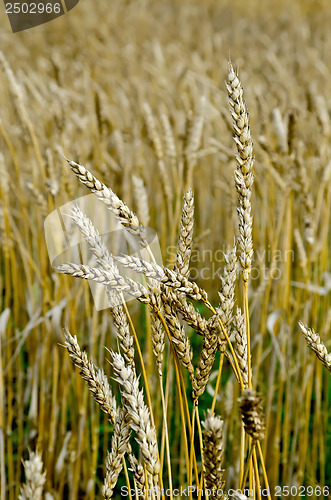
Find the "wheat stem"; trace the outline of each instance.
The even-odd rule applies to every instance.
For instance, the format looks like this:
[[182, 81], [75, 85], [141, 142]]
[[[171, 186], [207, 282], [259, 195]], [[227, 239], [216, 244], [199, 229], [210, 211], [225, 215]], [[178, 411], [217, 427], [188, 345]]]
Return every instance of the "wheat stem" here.
[[159, 377], [161, 396], [163, 415], [163, 426], [165, 434], [166, 450], [168, 469], [168, 476], [170, 495], [170, 499], [172, 500], [173, 496], [172, 476], [171, 465], [170, 452], [169, 437], [168, 433], [167, 416], [167, 407], [165, 401], [163, 387], [162, 376]]
[[215, 390], [211, 407], [211, 412], [214, 412], [217, 399], [218, 392], [221, 380], [222, 369], [223, 365], [224, 357], [224, 353], [221, 353], [220, 357], [218, 373], [215, 388]]
[[258, 451], [262, 469], [265, 486], [267, 490], [268, 494], [268, 499], [271, 500], [272, 500], [270, 492], [268, 477], [265, 466], [264, 459], [262, 451], [260, 442], [258, 440], [257, 445]]

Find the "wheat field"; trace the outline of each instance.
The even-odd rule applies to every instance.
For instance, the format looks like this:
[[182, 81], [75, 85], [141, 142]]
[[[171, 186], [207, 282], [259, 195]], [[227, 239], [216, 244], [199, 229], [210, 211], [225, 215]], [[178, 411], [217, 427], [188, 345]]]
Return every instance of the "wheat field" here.
[[[331, 421], [330, 417], [331, 325], [331, 221], [331, 8], [327, 0], [302, 0], [266, 2], [234, 0], [102, 1], [91, 3], [82, 0], [70, 13], [41, 27], [13, 34], [4, 13], [0, 22], [0, 295], [0, 500], [136, 498], [140, 489], [163, 486], [167, 493], [152, 492], [150, 498], [204, 498], [202, 490], [222, 489], [208, 498], [331, 498]], [[201, 490], [179, 492], [191, 485]]]

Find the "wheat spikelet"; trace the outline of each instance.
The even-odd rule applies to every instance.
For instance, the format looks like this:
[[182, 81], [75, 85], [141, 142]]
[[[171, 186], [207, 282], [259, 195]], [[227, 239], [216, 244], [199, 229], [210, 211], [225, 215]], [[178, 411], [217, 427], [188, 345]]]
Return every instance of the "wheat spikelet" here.
[[76, 337], [71, 335], [67, 329], [64, 330], [65, 340], [65, 345], [72, 361], [80, 370], [80, 374], [87, 383], [87, 385], [93, 397], [100, 406], [102, 411], [106, 413], [111, 423], [115, 424], [116, 416], [116, 401], [111, 390], [106, 376], [104, 372], [96, 367], [90, 360], [88, 360], [86, 352], [81, 350]]
[[319, 335], [314, 332], [314, 330], [310, 329], [300, 321], [299, 325], [309, 347], [313, 350], [320, 361], [325, 365], [327, 369], [331, 372], [331, 354], [327, 350], [324, 344], [321, 340]]
[[123, 357], [118, 353], [112, 353], [112, 364], [117, 381], [122, 389], [122, 397], [123, 403], [128, 415], [131, 428], [137, 433], [137, 439], [147, 471], [153, 476], [155, 481], [159, 470], [159, 465], [157, 453], [157, 445], [155, 428], [151, 425], [150, 414], [148, 409], [144, 402], [143, 391], [139, 391], [139, 382], [137, 378], [134, 374], [130, 366], [125, 364]]
[[12, 235], [10, 220], [9, 208], [10, 202], [10, 178], [8, 168], [7, 169], [5, 158], [2, 152], [0, 152], [0, 176], [1, 180], [0, 189], [0, 234], [1, 248], [3, 248], [4, 254], [7, 256], [9, 256], [10, 249], [13, 247], [14, 243]]
[[251, 201], [251, 194], [253, 182], [253, 144], [249, 124], [248, 115], [243, 98], [243, 90], [239, 80], [230, 63], [227, 88], [229, 97], [229, 103], [233, 120], [234, 138], [237, 148], [238, 154], [236, 155], [237, 165], [235, 172], [235, 184], [238, 194], [238, 206], [237, 210], [239, 219], [239, 233], [238, 244], [240, 252], [239, 259], [242, 269], [244, 281], [248, 281], [252, 263], [253, 255], [252, 228]]
[[[207, 489], [224, 490], [224, 484], [223, 477], [224, 469], [222, 468], [224, 451], [223, 448], [223, 422], [220, 417], [215, 415], [211, 410], [208, 410], [206, 419], [202, 424], [204, 428], [203, 432], [204, 440], [204, 447], [203, 451], [204, 457], [205, 477], [205, 485]], [[216, 498], [222, 498], [222, 495], [217, 495]]]
[[23, 462], [25, 473], [26, 483], [22, 485], [21, 490], [19, 496], [19, 500], [41, 500], [43, 491], [44, 485], [46, 481], [46, 472], [42, 472], [43, 464], [41, 456], [38, 452], [30, 452], [29, 459]]

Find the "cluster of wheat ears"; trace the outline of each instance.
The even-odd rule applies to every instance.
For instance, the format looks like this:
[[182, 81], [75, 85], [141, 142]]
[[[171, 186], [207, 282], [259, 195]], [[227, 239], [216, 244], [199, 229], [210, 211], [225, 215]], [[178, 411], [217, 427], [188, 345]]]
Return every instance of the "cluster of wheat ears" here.
[[[95, 281], [105, 286], [110, 311], [117, 334], [118, 352], [110, 351], [109, 356], [113, 377], [120, 389], [121, 401], [117, 402], [105, 372], [90, 359], [87, 352], [80, 347], [78, 337], [65, 329], [65, 346], [72, 361], [78, 368], [92, 395], [113, 426], [111, 446], [106, 459], [106, 473], [102, 489], [103, 496], [107, 499], [114, 495], [120, 474], [124, 473], [129, 498], [133, 490], [143, 498], [165, 498], [165, 490], [171, 499], [178, 479], [173, 479], [172, 466], [179, 457], [172, 456], [169, 440], [169, 367], [173, 363], [178, 397], [184, 456], [179, 477], [183, 478], [183, 485], [197, 488], [188, 491], [191, 499], [194, 493], [199, 498], [207, 492], [207, 496], [226, 499], [226, 472], [228, 465], [224, 456], [222, 415], [215, 414], [216, 396], [222, 392], [221, 381], [222, 368], [226, 362], [231, 366], [240, 389], [241, 432], [238, 436], [240, 457], [234, 498], [249, 498], [242, 493], [247, 487], [254, 498], [262, 499], [261, 486], [271, 496], [266, 467], [261, 445], [265, 432], [263, 401], [254, 388], [254, 372], [251, 361], [251, 340], [249, 302], [249, 285], [253, 254], [251, 197], [254, 178], [254, 153], [248, 115], [239, 78], [231, 64], [226, 85], [237, 153], [234, 180], [237, 193], [238, 236], [235, 244], [224, 257], [226, 263], [219, 290], [219, 305], [214, 308], [209, 300], [207, 292], [190, 279], [189, 271], [194, 229], [194, 194], [189, 185], [184, 196], [175, 264], [170, 268], [158, 265], [148, 242], [146, 227], [119, 197], [81, 164], [68, 160], [70, 168], [80, 181], [112, 212], [127, 231], [139, 241], [142, 257], [111, 254], [90, 219], [76, 205], [71, 216], [95, 257], [99, 267], [69, 263], [58, 266], [57, 271], [76, 277]], [[140, 333], [133, 323], [125, 299], [125, 293], [133, 297], [148, 309], [151, 322], [151, 340], [158, 375], [162, 409], [161, 428], [157, 428], [153, 413], [153, 406], [139, 337]], [[38, 454], [33, 454], [25, 464], [27, 481], [21, 491], [21, 499], [36, 498], [41, 495], [45, 477]], [[308, 345], [330, 372], [331, 356], [318, 335], [300, 321], [300, 327]], [[211, 408], [202, 413], [198, 405], [205, 393], [218, 350], [220, 354], [215, 392]], [[197, 364], [193, 365], [193, 349], [186, 325], [203, 338]], [[150, 136], [156, 151], [161, 150], [150, 110], [146, 108], [147, 122]], [[118, 268], [126, 268], [145, 276], [145, 284], [124, 276]], [[235, 290], [239, 283], [242, 288], [242, 305], [235, 300]], [[170, 127], [165, 123], [169, 148], [173, 142]], [[196, 123], [190, 135], [199, 137], [201, 124]], [[203, 304], [208, 317], [202, 314], [198, 303]], [[190, 382], [190, 392], [184, 379], [185, 372]], [[169, 341], [169, 349], [165, 350], [165, 343]]]

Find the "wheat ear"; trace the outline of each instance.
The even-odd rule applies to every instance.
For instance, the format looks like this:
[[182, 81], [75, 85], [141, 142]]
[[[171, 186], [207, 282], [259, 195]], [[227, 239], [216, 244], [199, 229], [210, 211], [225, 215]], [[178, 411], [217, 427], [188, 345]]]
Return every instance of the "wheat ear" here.
[[109, 286], [120, 292], [129, 294], [138, 300], [143, 303], [149, 304], [151, 300], [150, 294], [144, 286], [128, 278], [124, 278], [118, 274], [111, 273], [104, 270], [84, 265], [79, 265], [71, 263], [59, 265], [56, 269], [59, 272], [84, 279], [96, 281], [101, 284]]
[[241, 398], [240, 399], [240, 408], [245, 429], [246, 432], [251, 436], [254, 441], [258, 441], [264, 439], [265, 430], [265, 426], [263, 410], [262, 401], [259, 395], [252, 389], [245, 389]]
[[196, 368], [196, 378], [194, 388], [193, 386], [192, 396], [194, 400], [197, 400], [204, 392], [209, 379], [210, 375], [215, 359], [216, 353], [218, 349], [219, 343], [220, 338], [218, 334], [208, 330], [203, 338], [203, 343], [198, 364]]
[[138, 379], [134, 374], [130, 366], [125, 364], [124, 358], [118, 353], [112, 353], [112, 364], [117, 381], [122, 389], [122, 397], [123, 403], [128, 415], [131, 428], [137, 433], [137, 439], [147, 471], [152, 475], [155, 482], [159, 471], [159, 465], [155, 427], [152, 426], [150, 414], [148, 409], [144, 402], [143, 391], [139, 391], [139, 383]]
[[80, 374], [87, 383], [87, 385], [93, 397], [100, 406], [102, 411], [106, 413], [111, 423], [114, 424], [116, 419], [116, 401], [113, 395], [106, 376], [104, 372], [96, 367], [88, 358], [86, 352], [81, 350], [76, 337], [71, 335], [67, 329], [64, 330], [65, 340], [65, 345], [72, 361], [80, 370]]
[[226, 263], [224, 271], [224, 275], [221, 279], [221, 288], [219, 294], [220, 300], [220, 304], [218, 308], [216, 308], [217, 315], [212, 316], [208, 321], [208, 326], [215, 330], [219, 325], [218, 319], [220, 318], [223, 325], [227, 332], [233, 318], [233, 309], [235, 301], [234, 297], [235, 295], [235, 287], [237, 276], [237, 269], [236, 246], [234, 246], [231, 251], [224, 255]]
[[129, 324], [121, 301], [120, 300], [117, 292], [114, 292], [107, 289], [107, 295], [112, 317], [117, 331], [117, 335], [121, 349], [122, 349], [123, 355], [126, 361], [131, 367], [135, 374], [134, 347], [134, 339], [132, 333], [131, 335]]
[[224, 272], [224, 277], [221, 277], [221, 289], [219, 293], [220, 301], [220, 306], [216, 310], [218, 313], [224, 327], [224, 328], [228, 328], [232, 320], [233, 316], [233, 311], [235, 300], [234, 298], [235, 294], [235, 287], [237, 276], [237, 269], [236, 246], [234, 246], [231, 251], [227, 254], [225, 254], [225, 258], [226, 264]]
[[[145, 489], [145, 472], [143, 467], [139, 461], [138, 461], [134, 455], [130, 454], [128, 456], [131, 468], [130, 470], [132, 471], [134, 479], [135, 484], [138, 491], [143, 492]], [[145, 496], [142, 497], [145, 498]]]
[[[193, 352], [190, 342], [187, 336], [183, 327], [180, 323], [176, 314], [169, 300], [165, 299], [163, 302], [163, 307], [164, 315], [169, 331], [171, 335], [171, 339], [175, 350], [181, 363], [188, 371], [192, 384], [194, 384], [194, 369], [192, 364]], [[163, 296], [167, 296], [166, 290], [163, 294]]]
[[107, 452], [106, 467], [106, 474], [102, 490], [103, 495], [107, 500], [112, 497], [118, 478], [123, 466], [123, 460], [125, 453], [131, 449], [129, 443], [131, 432], [126, 411], [122, 409], [118, 409], [114, 427], [114, 431], [111, 443], [111, 453]]
[[137, 217], [115, 193], [96, 178], [83, 166], [73, 161], [67, 160], [71, 169], [82, 183], [87, 187], [112, 211], [123, 226], [132, 234], [139, 237], [140, 241], [143, 246], [147, 246], [146, 235], [146, 230], [139, 222]]
[[165, 345], [164, 331], [163, 329], [162, 322], [153, 309], [152, 310], [152, 314], [151, 337], [153, 349], [153, 352], [156, 358], [158, 368], [158, 372], [161, 377], [162, 375], [162, 367], [163, 353]]
[[184, 200], [182, 213], [180, 227], [180, 231], [178, 240], [176, 260], [175, 267], [174, 269], [184, 276], [187, 276], [189, 269], [189, 264], [190, 260], [193, 237], [194, 219], [194, 198], [192, 189], [188, 189], [184, 197]]
[[98, 231], [94, 226], [92, 222], [81, 210], [77, 204], [72, 210], [72, 218], [74, 222], [77, 226], [79, 230], [82, 234], [85, 240], [89, 245], [92, 252], [95, 256], [99, 265], [105, 270], [109, 272], [118, 272], [118, 271], [112, 257], [101, 238]]
[[243, 383], [246, 389], [248, 385], [248, 374], [247, 351], [247, 339], [245, 325], [245, 320], [244, 316], [241, 312], [240, 308], [237, 307], [236, 313], [234, 317], [233, 323], [234, 341], [234, 349], [237, 356], [239, 366], [241, 371]]
[[207, 303], [207, 294], [203, 289], [199, 288], [197, 284], [189, 280], [177, 272], [150, 262], [144, 260], [137, 257], [124, 255], [122, 256], [116, 256], [115, 259], [122, 265], [139, 273], [143, 273], [147, 277], [157, 281], [159, 281], [165, 285], [173, 288], [180, 292], [182, 292], [196, 300], [203, 300]]
[[170, 300], [173, 308], [181, 314], [183, 319], [189, 326], [197, 331], [197, 333], [203, 336], [208, 329], [207, 320], [201, 316], [201, 314], [196, 310], [191, 302], [188, 302], [183, 294], [175, 293], [170, 290], [167, 294], [167, 300]]
[[[204, 440], [204, 449], [205, 483], [207, 489], [223, 490], [224, 486], [223, 476], [224, 470], [222, 467], [224, 451], [223, 444], [223, 422], [219, 416], [215, 416], [211, 410], [208, 410], [206, 419], [202, 424], [204, 428], [203, 432]], [[216, 498], [222, 498], [222, 495], [217, 495]]]
[[235, 178], [235, 184], [238, 194], [238, 200], [239, 234], [238, 243], [240, 252], [239, 259], [242, 269], [243, 277], [244, 281], [248, 281], [252, 263], [253, 253], [252, 230], [251, 199], [253, 180], [253, 166], [254, 162], [253, 153], [253, 144], [249, 125], [248, 114], [243, 97], [243, 90], [240, 81], [230, 63], [227, 87], [231, 114], [233, 119], [234, 138], [237, 148], [238, 155], [236, 155], [237, 167], [234, 174]]
[[147, 191], [144, 183], [143, 179], [137, 176], [133, 175], [132, 180], [134, 196], [136, 201], [137, 209], [138, 216], [144, 227], [147, 227], [149, 224], [149, 211]]
[[150, 107], [147, 103], [143, 103], [143, 111], [146, 125], [149, 137], [152, 143], [158, 162], [162, 184], [166, 200], [169, 208], [172, 202], [173, 197], [173, 193], [168, 173], [165, 167], [164, 160], [164, 154], [162, 142], [158, 132], [154, 116]]
[[41, 500], [43, 491], [44, 485], [46, 481], [46, 472], [42, 472], [43, 464], [40, 453], [30, 452], [29, 459], [23, 462], [25, 473], [26, 481], [24, 485], [22, 485], [21, 490], [19, 496], [19, 500]]
[[[72, 208], [72, 218], [87, 242], [91, 250], [96, 257], [97, 261], [104, 270], [114, 274], [118, 274], [118, 270], [111, 256], [91, 220], [85, 215], [82, 212], [78, 206]], [[118, 291], [112, 290], [110, 286], [107, 286], [107, 295], [111, 313], [117, 330], [121, 348], [125, 358], [131, 365], [135, 371], [134, 358], [133, 336], [131, 335], [126, 315], [122, 305], [123, 297]]]
[[331, 354], [327, 350], [324, 344], [321, 340], [319, 335], [315, 333], [313, 329], [310, 329], [300, 321], [299, 325], [308, 345], [315, 353], [318, 359], [325, 365], [327, 369], [331, 372]]

